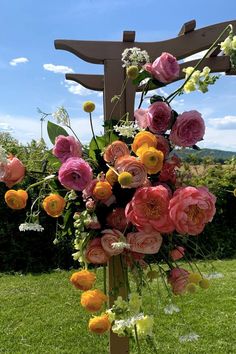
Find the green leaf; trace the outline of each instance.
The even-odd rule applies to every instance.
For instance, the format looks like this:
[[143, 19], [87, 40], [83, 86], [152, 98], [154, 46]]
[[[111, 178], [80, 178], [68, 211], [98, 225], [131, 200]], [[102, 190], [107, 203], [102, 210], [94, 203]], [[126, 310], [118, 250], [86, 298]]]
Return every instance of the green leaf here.
[[69, 135], [65, 129], [58, 125], [49, 121], [48, 120], [47, 126], [47, 130], [50, 141], [51, 141], [53, 145], [55, 142], [56, 137], [60, 135], [67, 136]]
[[139, 85], [141, 81], [142, 81], [147, 78], [150, 78], [151, 76], [151, 74], [146, 71], [141, 71], [143, 72], [140, 72], [137, 78], [133, 80], [132, 81], [133, 84], [135, 85]]

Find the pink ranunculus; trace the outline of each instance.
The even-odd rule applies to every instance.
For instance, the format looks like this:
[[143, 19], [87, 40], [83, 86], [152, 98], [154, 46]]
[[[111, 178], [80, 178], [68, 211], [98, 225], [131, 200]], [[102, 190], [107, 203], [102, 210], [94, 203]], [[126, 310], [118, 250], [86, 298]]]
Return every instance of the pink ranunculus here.
[[140, 128], [146, 129], [148, 126], [147, 114], [147, 110], [145, 109], [140, 108], [140, 109], [135, 110], [134, 114], [135, 120], [137, 124]]
[[212, 220], [216, 210], [215, 207], [216, 197], [211, 193], [210, 193], [206, 187], [199, 187], [197, 188], [189, 186], [190, 187], [183, 187], [176, 190], [170, 202], [169, 207], [169, 213], [170, 217], [174, 224], [177, 231], [181, 234], [197, 235], [201, 233], [208, 222]]
[[172, 288], [172, 290], [175, 295], [179, 295], [184, 293], [186, 291], [186, 287], [188, 283], [188, 278], [190, 273], [186, 270], [182, 268], [173, 268], [169, 273], [168, 277], [167, 279], [170, 284]]
[[170, 199], [169, 193], [167, 189], [161, 185], [153, 187], [144, 187], [137, 189], [131, 201], [127, 205], [125, 211], [128, 222], [129, 221], [138, 228], [139, 231], [143, 231], [148, 232], [155, 230], [159, 232], [166, 233], [171, 233], [174, 229], [174, 225], [172, 221], [169, 216], [168, 208]]
[[156, 149], [162, 151], [164, 155], [164, 158], [168, 158], [167, 157], [170, 151], [170, 146], [168, 140], [161, 135], [156, 135], [157, 139], [157, 144]]
[[82, 192], [83, 199], [84, 201], [93, 196], [93, 191], [98, 181], [97, 177], [96, 179], [92, 179], [88, 184], [84, 190], [83, 188], [83, 194]]
[[90, 241], [89, 241], [86, 249], [85, 256], [86, 260], [90, 263], [97, 264], [106, 264], [109, 258], [108, 254], [104, 251], [104, 250], [101, 243], [101, 238], [96, 238]]
[[127, 222], [125, 214], [125, 209], [120, 207], [117, 207], [119, 208], [115, 208], [111, 213], [109, 213], [106, 219], [106, 221], [109, 227], [114, 228], [120, 231], [124, 231], [127, 225]]
[[195, 110], [185, 112], [178, 116], [172, 128], [170, 135], [170, 139], [172, 143], [178, 146], [185, 147], [189, 147], [194, 145], [198, 142], [202, 140], [205, 133], [205, 124], [203, 119], [200, 113]]
[[154, 231], [148, 232], [138, 231], [140, 232], [136, 232], [128, 233], [127, 238], [127, 243], [130, 244], [130, 250], [134, 252], [146, 254], [154, 254], [158, 252], [161, 246], [162, 242], [162, 237], [159, 232]]
[[175, 57], [168, 53], [164, 52], [163, 52], [160, 57], [157, 58], [152, 64], [150, 63], [146, 64], [144, 67], [145, 70], [152, 74], [154, 78], [163, 83], [169, 83], [171, 82], [179, 76], [180, 67]]
[[155, 102], [149, 106], [147, 110], [147, 116], [148, 126], [151, 132], [154, 133], [160, 134], [165, 133], [169, 126], [171, 118], [171, 108], [164, 102]]
[[56, 137], [55, 141], [55, 145], [52, 151], [54, 156], [56, 156], [62, 163], [66, 161], [68, 158], [73, 157], [81, 157], [82, 155], [82, 146], [80, 142], [72, 136], [66, 136], [60, 135]]
[[176, 183], [176, 167], [180, 167], [181, 165], [181, 160], [178, 156], [174, 155], [173, 156], [164, 162], [162, 169], [159, 176], [159, 181], [162, 182], [168, 182], [174, 184]]
[[145, 167], [141, 162], [140, 160], [133, 156], [125, 156], [118, 159], [115, 164], [115, 169], [119, 172], [117, 173], [128, 172], [133, 176], [133, 180], [132, 182], [129, 186], [129, 188], [136, 188], [142, 186], [145, 181], [146, 181], [147, 177], [147, 172]]
[[12, 157], [8, 159], [6, 163], [2, 163], [0, 164], [1, 176], [0, 181], [4, 182], [8, 188], [10, 188], [16, 184], [21, 182], [23, 179], [25, 175], [25, 167], [20, 160], [16, 157]]
[[104, 160], [109, 163], [111, 163], [113, 164], [119, 157], [127, 155], [130, 155], [130, 152], [128, 146], [123, 142], [118, 140], [111, 143], [111, 144], [107, 146], [103, 155]]
[[123, 252], [123, 249], [119, 249], [113, 248], [112, 244], [115, 243], [120, 242], [120, 240], [123, 235], [119, 230], [113, 229], [107, 229], [102, 232], [103, 235], [101, 239], [101, 244], [104, 250], [109, 257], [120, 254]]
[[185, 253], [185, 248], [180, 246], [176, 246], [175, 248], [170, 251], [170, 258], [174, 261], [178, 260], [182, 258], [183, 258], [183, 257]]
[[81, 191], [87, 187], [92, 180], [93, 175], [92, 174], [92, 170], [88, 163], [81, 158], [77, 157], [72, 157], [68, 159], [62, 165], [59, 170], [58, 177], [58, 178], [60, 182], [64, 187], [68, 189], [72, 189], [77, 191]]

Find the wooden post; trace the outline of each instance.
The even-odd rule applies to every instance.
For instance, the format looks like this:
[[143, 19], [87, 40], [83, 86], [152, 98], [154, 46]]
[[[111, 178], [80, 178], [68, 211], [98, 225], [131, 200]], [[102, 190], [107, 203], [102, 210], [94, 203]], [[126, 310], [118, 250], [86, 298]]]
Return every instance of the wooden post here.
[[[56, 40], [55, 45], [56, 49], [62, 49], [71, 52], [82, 59], [91, 63], [104, 65], [104, 75], [67, 74], [66, 78], [77, 82], [90, 89], [104, 92], [104, 117], [106, 121], [112, 118], [119, 119], [127, 112], [129, 112], [131, 121], [133, 116], [135, 93], [135, 87], [128, 83], [122, 97], [114, 108], [114, 103], [111, 102], [112, 97], [119, 94], [125, 78], [125, 73], [122, 67], [121, 55], [125, 48], [137, 47], [148, 52], [152, 61], [158, 57], [163, 52], [169, 52], [178, 59], [181, 59], [209, 48], [210, 46], [228, 24], [232, 24], [236, 29], [236, 21], [229, 21], [217, 24], [200, 29], [195, 30], [196, 22], [193, 20], [184, 24], [179, 33], [178, 37], [164, 41], [156, 42], [134, 42], [135, 38], [135, 32], [126, 30], [123, 34], [123, 42], [86, 41], [72, 40]], [[121, 264], [121, 260], [120, 256], [115, 256], [109, 261], [108, 268], [109, 306], [111, 306], [118, 295], [126, 299], [127, 295], [126, 282], [124, 278], [124, 273]], [[216, 47], [204, 61], [201, 68], [207, 65], [211, 68], [212, 72], [224, 71], [228, 74], [235, 75], [236, 71], [231, 69], [229, 57], [225, 56], [218, 56], [220, 48]], [[110, 354], [129, 354], [129, 342], [127, 337], [119, 337], [111, 331], [110, 336]], [[181, 68], [195, 65], [197, 61], [190, 62], [181, 64]], [[181, 69], [180, 78], [181, 80], [184, 76]]]

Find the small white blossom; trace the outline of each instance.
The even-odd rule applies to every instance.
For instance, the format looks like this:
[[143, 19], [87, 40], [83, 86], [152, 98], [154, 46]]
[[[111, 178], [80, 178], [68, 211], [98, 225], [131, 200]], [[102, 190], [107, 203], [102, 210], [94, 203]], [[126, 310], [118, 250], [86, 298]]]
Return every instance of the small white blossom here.
[[136, 134], [136, 132], [142, 130], [135, 122], [125, 122], [122, 124], [118, 124], [113, 127], [115, 131], [119, 133], [120, 136], [123, 136], [128, 138], [131, 137], [133, 138]]
[[177, 306], [173, 304], [171, 304], [167, 305], [164, 309], [164, 313], [170, 315], [174, 314], [172, 313], [176, 313], [180, 312], [180, 308]]
[[51, 179], [55, 177], [56, 176], [52, 174], [52, 175], [47, 176], [43, 179], [46, 181]]
[[141, 49], [136, 47], [132, 47], [134, 48], [126, 48], [122, 54], [122, 59], [121, 59], [123, 63], [122, 67], [128, 67], [132, 65], [138, 66], [142, 66], [147, 63], [151, 61], [150, 60], [148, 53], [145, 50], [141, 51]]
[[52, 113], [53, 118], [57, 121], [58, 124], [62, 124], [66, 126], [70, 126], [70, 120], [69, 115], [65, 108], [63, 106], [59, 107], [54, 113]]
[[21, 225], [20, 223], [19, 229], [21, 232], [24, 231], [32, 231], [41, 232], [45, 229], [39, 224], [37, 223], [22, 223]]
[[215, 279], [222, 278], [225, 276], [221, 273], [215, 272], [211, 272], [213, 273], [210, 273], [206, 275], [205, 274], [205, 278], [210, 279]]
[[5, 149], [0, 145], [0, 163], [7, 164], [7, 154]]
[[123, 250], [124, 249], [130, 249], [130, 244], [129, 244], [125, 242], [113, 242], [111, 245], [113, 249]]
[[182, 336], [179, 337], [179, 341], [182, 343], [185, 342], [189, 342], [198, 340], [200, 336], [197, 334], [193, 332], [186, 335]]

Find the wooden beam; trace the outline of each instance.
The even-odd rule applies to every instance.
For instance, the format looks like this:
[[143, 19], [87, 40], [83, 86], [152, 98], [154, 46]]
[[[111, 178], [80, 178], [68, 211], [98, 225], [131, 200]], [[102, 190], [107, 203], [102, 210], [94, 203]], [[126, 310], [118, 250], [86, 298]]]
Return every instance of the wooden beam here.
[[178, 34], [178, 36], [181, 36], [193, 31], [195, 29], [196, 25], [196, 20], [191, 20], [191, 21], [184, 23], [184, 24], [181, 28], [181, 29]]

